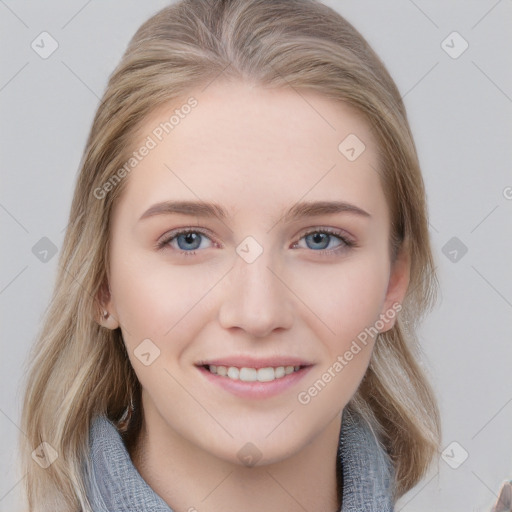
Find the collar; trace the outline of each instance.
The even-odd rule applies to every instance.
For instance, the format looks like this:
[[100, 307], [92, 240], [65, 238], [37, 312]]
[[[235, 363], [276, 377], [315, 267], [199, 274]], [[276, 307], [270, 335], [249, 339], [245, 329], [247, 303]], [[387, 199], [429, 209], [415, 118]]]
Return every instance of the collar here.
[[[114, 424], [104, 414], [95, 418], [91, 425], [89, 436], [89, 458], [84, 468], [84, 473], [87, 489], [87, 495], [95, 512], [174, 512], [143, 479], [133, 464], [121, 437]], [[388, 455], [376, 438], [367, 423], [359, 416], [345, 408], [343, 412], [337, 456], [337, 468], [343, 467], [343, 503], [339, 512], [394, 512], [391, 490], [394, 470]]]

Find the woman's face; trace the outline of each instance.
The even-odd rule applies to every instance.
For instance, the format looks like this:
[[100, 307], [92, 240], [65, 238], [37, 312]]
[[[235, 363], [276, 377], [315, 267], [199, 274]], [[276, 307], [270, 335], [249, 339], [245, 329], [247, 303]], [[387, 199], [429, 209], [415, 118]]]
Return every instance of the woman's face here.
[[225, 460], [245, 465], [247, 457], [273, 463], [297, 453], [339, 419], [342, 409], [353, 396], [367, 368], [373, 346], [375, 329], [390, 329], [407, 285], [406, 263], [392, 267], [389, 257], [390, 217], [378, 173], [376, 142], [364, 120], [348, 107], [314, 94], [285, 89], [271, 91], [239, 83], [213, 83], [203, 92], [195, 91], [187, 109], [187, 100], [159, 109], [142, 126], [135, 145], [137, 162], [132, 162], [123, 193], [114, 210], [111, 224], [110, 299], [106, 307], [119, 322], [131, 362], [142, 386], [145, 417], [160, 425], [151, 429], [180, 439]]

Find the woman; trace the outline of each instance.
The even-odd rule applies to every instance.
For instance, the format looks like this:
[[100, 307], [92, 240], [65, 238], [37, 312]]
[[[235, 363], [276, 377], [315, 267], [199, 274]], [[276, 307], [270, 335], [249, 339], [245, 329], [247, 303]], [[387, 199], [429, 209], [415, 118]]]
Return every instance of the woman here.
[[160, 11], [140, 27], [111, 78], [93, 122], [76, 187], [53, 298], [28, 371], [22, 419], [22, 454], [30, 511], [153, 510], [169, 511], [266, 510], [392, 510], [396, 500], [420, 481], [439, 449], [439, 414], [433, 392], [419, 363], [415, 327], [435, 298], [436, 280], [429, 240], [424, 187], [415, 148], [400, 95], [385, 67], [360, 34], [335, 11], [316, 1], [183, 0]]

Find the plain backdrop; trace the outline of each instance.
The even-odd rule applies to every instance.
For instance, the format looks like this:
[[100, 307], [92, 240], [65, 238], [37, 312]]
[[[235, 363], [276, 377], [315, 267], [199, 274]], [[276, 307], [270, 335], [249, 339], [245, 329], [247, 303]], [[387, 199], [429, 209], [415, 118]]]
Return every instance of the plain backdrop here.
[[[511, 166], [512, 104], [512, 0], [411, 1], [332, 0], [324, 2], [338, 10], [364, 35], [384, 61], [404, 97], [427, 187], [432, 237], [441, 284], [441, 296], [435, 311], [426, 319], [420, 332], [425, 366], [435, 387], [442, 413], [444, 452], [425, 480], [401, 499], [396, 508], [404, 512], [489, 511], [503, 482], [512, 478], [512, 178]], [[19, 511], [23, 476], [16, 467], [16, 447], [20, 410], [22, 365], [35, 336], [51, 294], [78, 167], [93, 116], [109, 76], [139, 25], [168, 2], [161, 0], [144, 1], [52, 0], [43, 2], [0, 0], [0, 125], [1, 164], [0, 219], [2, 230], [0, 289], [2, 321], [0, 432], [0, 511]], [[38, 251], [41, 245], [55, 247], [45, 262]], [[41, 57], [43, 36], [47, 52], [57, 43], [59, 47], [46, 58]]]

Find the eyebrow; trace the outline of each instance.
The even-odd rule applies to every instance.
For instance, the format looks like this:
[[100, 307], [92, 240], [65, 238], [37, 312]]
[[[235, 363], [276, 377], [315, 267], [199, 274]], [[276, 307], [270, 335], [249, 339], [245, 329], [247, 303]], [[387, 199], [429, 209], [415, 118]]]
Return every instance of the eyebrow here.
[[[167, 214], [178, 214], [197, 217], [211, 217], [223, 220], [228, 217], [227, 211], [221, 206], [217, 204], [203, 201], [199, 202], [191, 201], [163, 201], [152, 206], [141, 215], [139, 221], [153, 216]], [[287, 211], [281, 217], [285, 222], [289, 222], [303, 218], [332, 214], [343, 213], [349, 213], [364, 217], [372, 217], [368, 212], [352, 204], [341, 201], [318, 201], [314, 202], [301, 202], [296, 204]]]

